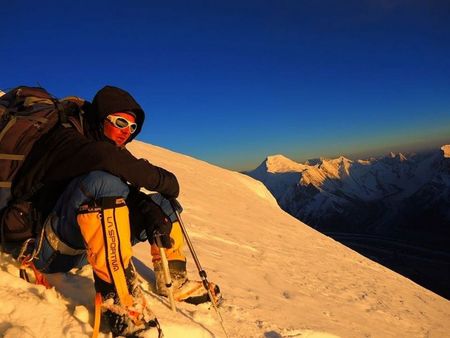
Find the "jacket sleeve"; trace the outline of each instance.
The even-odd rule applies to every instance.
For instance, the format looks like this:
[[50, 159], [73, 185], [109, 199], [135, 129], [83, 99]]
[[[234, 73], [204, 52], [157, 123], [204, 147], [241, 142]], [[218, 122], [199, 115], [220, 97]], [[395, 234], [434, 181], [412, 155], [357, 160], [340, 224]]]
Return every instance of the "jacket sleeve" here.
[[160, 167], [154, 165], [143, 159], [138, 159], [125, 149], [121, 149], [107, 142], [101, 141], [93, 141], [79, 134], [71, 128], [67, 129], [61, 128], [56, 134], [54, 140], [58, 140], [54, 149], [53, 164], [48, 166], [49, 170], [48, 177], [55, 181], [64, 180], [84, 174], [94, 170], [103, 170], [121, 178], [132, 185], [139, 188], [143, 187], [149, 190], [158, 192], [169, 198], [176, 198], [179, 193], [179, 185], [177, 179], [174, 174]]

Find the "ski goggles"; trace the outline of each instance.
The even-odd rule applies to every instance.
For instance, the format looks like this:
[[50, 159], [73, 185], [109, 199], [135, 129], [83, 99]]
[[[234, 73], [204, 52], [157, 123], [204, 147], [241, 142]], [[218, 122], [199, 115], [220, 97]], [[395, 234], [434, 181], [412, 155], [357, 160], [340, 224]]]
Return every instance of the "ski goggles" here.
[[130, 129], [131, 134], [133, 134], [137, 129], [137, 124], [128, 120], [121, 116], [109, 115], [105, 118], [109, 121], [116, 127], [119, 129], [123, 129], [129, 127]]

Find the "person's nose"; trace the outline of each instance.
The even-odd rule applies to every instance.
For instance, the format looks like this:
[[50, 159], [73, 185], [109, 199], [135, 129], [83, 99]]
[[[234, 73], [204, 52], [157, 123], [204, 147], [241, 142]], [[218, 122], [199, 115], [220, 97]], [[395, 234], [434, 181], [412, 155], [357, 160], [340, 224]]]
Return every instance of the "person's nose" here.
[[128, 127], [121, 129], [122, 135], [126, 135], [127, 136], [131, 135], [131, 132], [129, 127]]

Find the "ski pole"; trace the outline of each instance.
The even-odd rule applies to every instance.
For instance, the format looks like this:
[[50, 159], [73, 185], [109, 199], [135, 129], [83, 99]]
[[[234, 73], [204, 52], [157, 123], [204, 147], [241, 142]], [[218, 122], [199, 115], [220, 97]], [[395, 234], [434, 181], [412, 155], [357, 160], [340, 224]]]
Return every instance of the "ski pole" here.
[[161, 257], [161, 261], [163, 269], [165, 284], [167, 291], [171, 309], [174, 312], [176, 312], [175, 300], [174, 299], [173, 293], [172, 282], [169, 269], [167, 257], [165, 251], [165, 249], [162, 244], [161, 238], [161, 234], [155, 231], [154, 236], [157, 245], [159, 249], [159, 252]]
[[182, 232], [190, 251], [198, 270], [200, 278], [202, 279], [203, 286], [204, 286], [207, 292], [213, 306], [220, 320], [220, 323], [224, 333], [227, 338], [229, 337], [225, 328], [224, 325], [222, 316], [217, 306], [215, 298], [213, 296], [211, 291], [209, 287], [209, 282], [207, 279], [207, 273], [202, 267], [199, 260], [192, 243], [190, 239], [183, 221], [182, 220], [180, 214], [178, 210], [178, 204], [179, 204], [177, 200], [171, 200], [171, 203], [176, 215], [180, 225]]

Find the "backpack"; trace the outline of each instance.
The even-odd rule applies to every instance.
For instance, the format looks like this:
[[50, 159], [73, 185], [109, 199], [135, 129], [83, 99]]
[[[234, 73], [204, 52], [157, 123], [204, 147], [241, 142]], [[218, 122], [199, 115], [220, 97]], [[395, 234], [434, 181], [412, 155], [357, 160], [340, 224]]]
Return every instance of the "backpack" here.
[[74, 105], [81, 114], [80, 104], [69, 99], [60, 101], [55, 98], [44, 89], [39, 87], [19, 86], [0, 97], [0, 201], [1, 235], [2, 241], [22, 241], [33, 236], [36, 223], [38, 218], [30, 202], [26, 201], [39, 189], [39, 181], [32, 190], [25, 196], [21, 196], [19, 200], [12, 198], [11, 188], [15, 178], [31, 149], [37, 141], [59, 123], [66, 127], [74, 126], [69, 120], [68, 112], [73, 113]]

